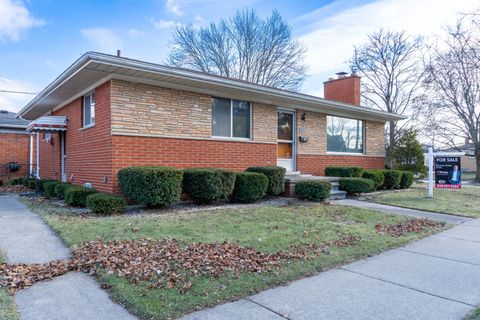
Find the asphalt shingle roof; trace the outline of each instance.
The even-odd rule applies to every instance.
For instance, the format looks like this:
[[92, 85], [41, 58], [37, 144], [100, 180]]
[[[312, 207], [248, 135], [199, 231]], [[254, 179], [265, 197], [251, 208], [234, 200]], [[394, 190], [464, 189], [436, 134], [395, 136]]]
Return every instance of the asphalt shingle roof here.
[[0, 110], [0, 127], [5, 126], [3, 127], [16, 126], [22, 126], [26, 127], [29, 123], [29, 121], [28, 120], [20, 119], [16, 118], [16, 113], [7, 111], [5, 110]]

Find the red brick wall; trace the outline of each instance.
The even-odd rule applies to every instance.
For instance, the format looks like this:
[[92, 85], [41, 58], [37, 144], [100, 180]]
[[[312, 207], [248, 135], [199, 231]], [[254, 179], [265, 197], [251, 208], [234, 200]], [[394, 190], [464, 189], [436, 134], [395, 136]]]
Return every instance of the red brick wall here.
[[[110, 105], [110, 82], [106, 82], [95, 89], [95, 126], [88, 128], [82, 128], [82, 98], [78, 98], [60, 109], [55, 111], [53, 115], [60, 116], [67, 116], [68, 122], [66, 137], [66, 164], [67, 180], [75, 184], [82, 185], [87, 182], [92, 183], [93, 187], [102, 191], [110, 191], [113, 189], [112, 184], [112, 151]], [[61, 147], [58, 134], [53, 134], [53, 145], [46, 142], [40, 142], [40, 172], [41, 178], [48, 178], [61, 179]], [[106, 176], [108, 182], [103, 182]]]
[[[276, 165], [276, 158], [277, 146], [274, 144], [222, 141], [166, 138], [150, 137], [118, 136], [113, 136], [113, 174], [115, 178], [118, 171], [122, 168], [130, 166], [152, 165], [167, 166], [171, 166], [180, 168], [197, 167], [207, 167], [222, 168], [237, 171], [242, 171], [251, 166], [272, 165]], [[118, 192], [118, 189], [113, 190]]]
[[384, 158], [382, 157], [360, 156], [329, 155], [297, 155], [297, 169], [303, 173], [306, 173], [323, 176], [324, 174], [325, 167], [330, 166], [358, 166], [367, 169], [383, 169], [385, 165]]
[[[5, 181], [15, 176], [27, 176], [29, 171], [29, 146], [30, 136], [26, 134], [6, 133], [0, 133], [0, 180]], [[20, 170], [14, 173], [9, 173], [7, 166], [9, 162], [18, 162], [20, 165]]]
[[353, 75], [347, 77], [336, 79], [331, 80], [324, 82], [324, 95], [325, 99], [327, 99], [342, 102], [356, 105], [360, 105], [360, 77]]

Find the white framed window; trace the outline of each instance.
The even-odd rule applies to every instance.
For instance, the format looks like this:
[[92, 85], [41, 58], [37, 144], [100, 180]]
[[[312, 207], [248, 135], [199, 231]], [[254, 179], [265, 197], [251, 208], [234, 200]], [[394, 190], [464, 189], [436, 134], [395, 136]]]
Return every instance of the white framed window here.
[[364, 121], [362, 120], [345, 118], [333, 116], [327, 116], [327, 152], [349, 153], [362, 154], [364, 153]]
[[95, 93], [93, 92], [88, 94], [83, 97], [83, 127], [87, 127], [92, 126], [95, 124]]
[[251, 139], [251, 102], [235, 100], [219, 98], [212, 98], [212, 136], [215, 137], [239, 139]]

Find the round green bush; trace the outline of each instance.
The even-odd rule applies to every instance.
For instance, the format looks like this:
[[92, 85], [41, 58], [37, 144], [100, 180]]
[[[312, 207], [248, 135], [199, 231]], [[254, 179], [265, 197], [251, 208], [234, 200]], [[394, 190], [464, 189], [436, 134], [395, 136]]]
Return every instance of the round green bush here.
[[10, 179], [9, 182], [10, 185], [25, 185], [27, 178], [23, 177], [14, 177]]
[[326, 167], [325, 170], [325, 176], [342, 177], [362, 177], [363, 169], [360, 167]]
[[28, 178], [26, 181], [25, 186], [29, 189], [35, 189], [36, 183], [36, 179], [34, 178]]
[[124, 198], [120, 196], [112, 194], [106, 193], [98, 193], [94, 194], [86, 196], [86, 206], [93, 212], [99, 214], [105, 215], [109, 215], [120, 214], [124, 212], [126, 206], [126, 202]]
[[397, 170], [384, 170], [384, 188], [389, 190], [394, 189], [399, 189], [402, 175], [402, 172]]
[[183, 171], [172, 167], [150, 166], [140, 166], [138, 167], [129, 167], [123, 169], [118, 172], [118, 179], [121, 190], [124, 196], [138, 204], [142, 204], [151, 207], [155, 207], [164, 206], [179, 202], [182, 186]]
[[267, 191], [268, 187], [268, 180], [267, 176], [261, 173], [253, 172], [244, 172], [242, 173], [237, 173], [235, 180], [235, 185], [233, 193], [232, 201], [237, 202], [243, 203], [247, 203], [254, 202], [264, 197]]
[[230, 171], [218, 169], [203, 168], [184, 169], [183, 190], [195, 203], [204, 204], [208, 204], [227, 199], [232, 193], [235, 181], [235, 173]]
[[265, 175], [268, 179], [268, 185], [267, 194], [277, 196], [283, 194], [285, 191], [285, 179], [286, 169], [282, 167], [274, 166], [264, 166], [262, 167], [252, 167], [245, 170], [248, 172], [252, 172], [261, 173]]
[[35, 192], [39, 193], [43, 193], [44, 191], [44, 183], [47, 182], [51, 182], [51, 181], [55, 182], [58, 180], [50, 179], [38, 179], [36, 180], [35, 181]]
[[43, 184], [44, 193], [45, 197], [49, 198], [53, 198], [56, 196], [55, 193], [55, 187], [61, 182], [55, 181], [48, 181]]
[[323, 201], [330, 197], [330, 192], [332, 187], [331, 183], [327, 181], [317, 180], [309, 180], [305, 181], [300, 181], [295, 184], [295, 194], [298, 198], [303, 199], [315, 201]]
[[56, 197], [59, 199], [64, 199], [65, 195], [65, 190], [70, 187], [73, 186], [69, 183], [59, 183], [55, 186], [54, 190], [55, 196]]
[[86, 205], [86, 200], [87, 196], [91, 195], [99, 192], [94, 189], [86, 188], [78, 186], [74, 186], [67, 188], [65, 191], [65, 201], [68, 205], [80, 207], [85, 207]]
[[384, 174], [382, 170], [365, 170], [363, 173], [362, 178], [364, 178], [372, 180], [374, 183], [374, 189], [377, 190], [381, 189], [384, 183], [384, 178], [385, 180]]
[[364, 193], [371, 192], [374, 188], [374, 181], [366, 178], [350, 178], [346, 177], [348, 178], [340, 178], [339, 181], [339, 190], [345, 191], [349, 194], [360, 193]]
[[403, 171], [402, 174], [400, 184], [400, 188], [403, 189], [408, 189], [412, 185], [414, 181], [414, 177], [412, 172], [408, 171]]

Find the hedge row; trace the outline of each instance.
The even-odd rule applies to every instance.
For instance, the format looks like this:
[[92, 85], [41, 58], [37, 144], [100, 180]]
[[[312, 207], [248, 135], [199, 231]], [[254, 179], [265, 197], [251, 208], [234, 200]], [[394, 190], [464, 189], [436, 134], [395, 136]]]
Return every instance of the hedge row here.
[[362, 193], [367, 193], [373, 191], [375, 185], [373, 180], [365, 178], [345, 177], [347, 178], [340, 178], [339, 181], [339, 190], [345, 191], [349, 194]]
[[285, 169], [280, 167], [256, 167], [248, 168], [245, 173], [235, 173], [227, 170], [208, 168], [194, 168], [182, 170], [168, 167], [131, 167], [122, 169], [118, 173], [118, 179], [122, 193], [129, 199], [136, 203], [152, 207], [163, 206], [178, 202], [182, 191], [197, 204], [209, 204], [224, 200], [230, 200], [236, 202], [253, 202], [263, 198], [265, 194], [278, 195], [284, 192], [285, 178]]
[[326, 167], [325, 170], [325, 176], [342, 177], [362, 177], [363, 171], [363, 169], [359, 167]]

